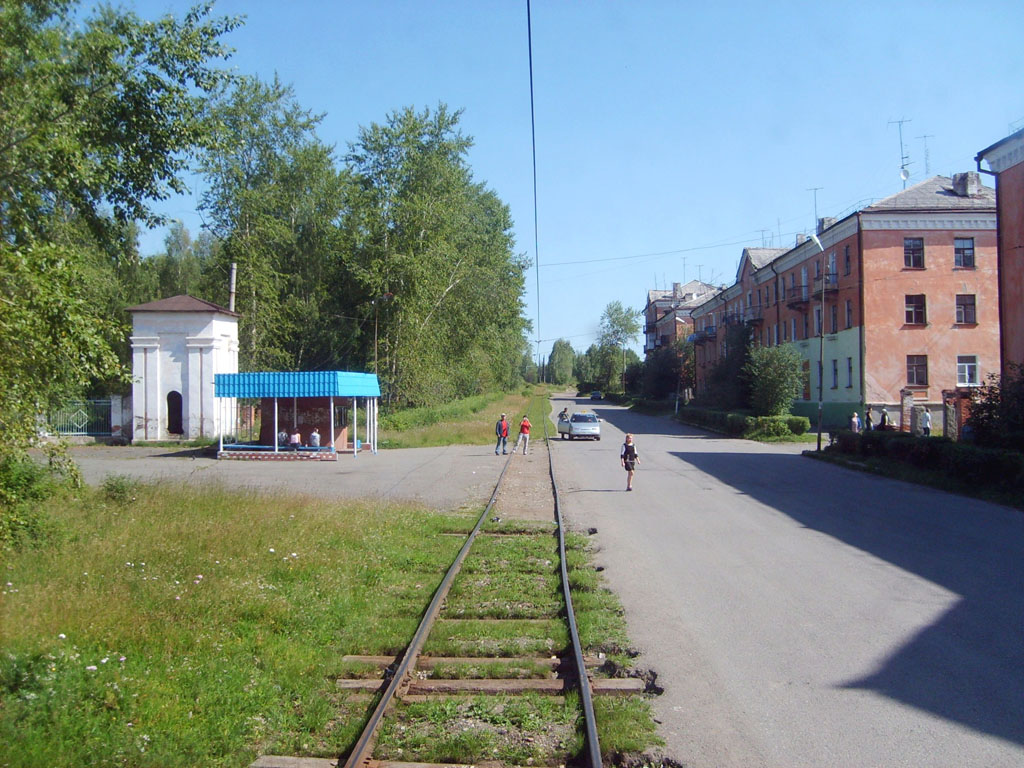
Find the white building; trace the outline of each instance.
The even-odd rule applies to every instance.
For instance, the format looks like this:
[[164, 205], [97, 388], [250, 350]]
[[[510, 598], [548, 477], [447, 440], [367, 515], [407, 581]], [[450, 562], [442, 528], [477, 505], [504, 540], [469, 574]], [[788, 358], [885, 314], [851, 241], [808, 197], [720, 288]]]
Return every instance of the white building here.
[[222, 431], [221, 413], [234, 414], [234, 408], [219, 408], [214, 399], [214, 374], [238, 372], [238, 314], [220, 306], [185, 294], [128, 308], [133, 317], [133, 332], [130, 339], [133, 359], [132, 426], [129, 434], [134, 441], [150, 441], [220, 436]]

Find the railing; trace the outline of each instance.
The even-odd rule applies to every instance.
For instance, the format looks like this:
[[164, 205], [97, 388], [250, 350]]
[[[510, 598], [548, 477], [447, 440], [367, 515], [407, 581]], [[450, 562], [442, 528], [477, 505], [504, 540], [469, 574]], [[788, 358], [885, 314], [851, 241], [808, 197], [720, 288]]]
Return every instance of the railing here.
[[49, 414], [48, 421], [49, 428], [53, 433], [70, 436], [111, 436], [111, 399], [97, 400], [70, 401], [61, 408]]
[[744, 319], [746, 323], [751, 324], [761, 323], [763, 320], [763, 309], [760, 305], [756, 305], [745, 308], [744, 313]]

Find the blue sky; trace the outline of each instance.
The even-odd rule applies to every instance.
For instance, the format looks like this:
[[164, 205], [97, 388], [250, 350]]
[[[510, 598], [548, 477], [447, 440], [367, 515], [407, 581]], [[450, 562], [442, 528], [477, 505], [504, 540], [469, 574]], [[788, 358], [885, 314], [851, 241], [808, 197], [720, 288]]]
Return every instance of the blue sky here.
[[[568, 338], [580, 352], [596, 339], [601, 312], [611, 300], [641, 310], [648, 290], [699, 277], [709, 282], [732, 283], [743, 246], [792, 245], [797, 232], [813, 231], [816, 200], [818, 216], [840, 216], [900, 190], [899, 118], [912, 184], [929, 176], [975, 169], [974, 154], [1024, 125], [1024, 4], [1018, 0], [959, 2], [693, 2], [536, 0], [531, 4], [537, 149], [537, 245], [535, 250], [526, 0], [416, 1], [219, 0], [214, 13], [247, 16], [245, 25], [227, 38], [237, 52], [230, 62], [240, 72], [291, 83], [302, 106], [325, 115], [318, 135], [343, 155], [359, 129], [404, 106], [462, 108], [462, 130], [476, 140], [468, 158], [476, 180], [486, 182], [512, 209], [518, 250], [540, 264], [539, 277], [532, 266], [527, 279], [527, 313], [545, 356], [555, 338]], [[197, 233], [202, 223], [195, 209], [202, 181], [194, 181], [194, 195], [168, 202], [159, 208]], [[184, 12], [190, 3], [142, 0], [124, 5], [145, 17]], [[143, 255], [162, 250], [163, 231], [143, 236]]]

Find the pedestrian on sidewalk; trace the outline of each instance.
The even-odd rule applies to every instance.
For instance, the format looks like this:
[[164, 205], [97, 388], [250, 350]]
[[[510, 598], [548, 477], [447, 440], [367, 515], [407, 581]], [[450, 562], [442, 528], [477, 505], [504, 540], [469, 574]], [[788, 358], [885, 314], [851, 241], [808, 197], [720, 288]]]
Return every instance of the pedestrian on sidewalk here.
[[523, 446], [523, 456], [527, 455], [530, 432], [532, 426], [527, 416], [525, 414], [520, 424], [519, 436], [516, 443], [512, 451], [513, 455], [515, 453], [521, 443]]
[[495, 455], [499, 455], [499, 447], [502, 454], [507, 454], [507, 442], [509, 431], [509, 424], [506, 418], [506, 414], [502, 413], [500, 418], [495, 426], [495, 430], [497, 438], [495, 449]]
[[632, 433], [627, 433], [625, 437], [625, 441], [622, 447], [620, 455], [620, 461], [627, 473], [627, 491], [632, 491], [632, 483], [636, 464], [640, 463], [633, 439]]

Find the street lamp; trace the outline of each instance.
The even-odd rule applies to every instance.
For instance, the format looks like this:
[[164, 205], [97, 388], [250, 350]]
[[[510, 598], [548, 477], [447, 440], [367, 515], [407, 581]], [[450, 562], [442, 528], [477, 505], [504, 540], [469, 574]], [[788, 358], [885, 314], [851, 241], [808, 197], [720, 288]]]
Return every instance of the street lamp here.
[[376, 298], [370, 302], [374, 305], [375, 311], [374, 338], [374, 371], [375, 377], [378, 373], [378, 321], [379, 313], [378, 306], [380, 301], [385, 300], [389, 300], [393, 298], [393, 293], [386, 292]]
[[[825, 281], [825, 272], [823, 268], [820, 272], [821, 282], [819, 300], [819, 386], [817, 432], [817, 451], [821, 452], [822, 448], [823, 392], [823, 379], [824, 375], [823, 358], [824, 326], [824, 303]], [[810, 239], [818, 250], [819, 254], [824, 253], [824, 249], [819, 239], [815, 234], [811, 234]]]

